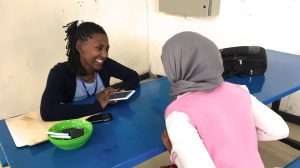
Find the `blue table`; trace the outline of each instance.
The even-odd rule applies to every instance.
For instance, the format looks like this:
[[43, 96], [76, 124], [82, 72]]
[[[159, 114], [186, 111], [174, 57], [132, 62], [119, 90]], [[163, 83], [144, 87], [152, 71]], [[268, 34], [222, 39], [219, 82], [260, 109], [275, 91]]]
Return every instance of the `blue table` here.
[[[171, 100], [169, 96], [169, 82], [164, 78], [160, 78], [143, 84], [133, 97], [126, 102], [121, 102], [110, 107], [106, 111], [112, 113], [114, 120], [108, 123], [99, 123], [94, 126], [94, 132], [89, 142], [82, 148], [78, 150], [68, 151], [64, 151], [56, 148], [48, 142], [32, 147], [16, 148], [4, 121], [0, 121], [0, 142], [4, 149], [10, 165], [12, 168], [59, 167], [99, 167], [103, 168], [118, 167], [131, 167], [161, 153], [165, 150], [160, 139], [161, 133], [165, 127], [163, 113], [165, 108]], [[300, 79], [293, 75], [300, 70], [300, 57], [270, 50], [267, 51], [268, 59], [268, 68], [264, 76], [248, 77], [234, 77], [227, 80], [229, 81], [247, 85], [252, 93], [260, 100], [266, 104], [268, 104], [292, 93], [300, 89]]]
[[169, 89], [168, 82], [164, 79], [160, 79], [156, 81], [143, 84], [137, 91], [130, 100], [113, 105], [106, 110], [113, 115], [113, 121], [106, 123], [94, 124], [94, 132], [88, 143], [82, 148], [78, 150], [64, 151], [56, 148], [48, 142], [31, 147], [20, 148], [16, 148], [4, 121], [0, 121], [0, 141], [5, 148], [5, 152], [12, 168], [41, 167], [67, 167], [63, 165], [70, 167], [99, 167], [103, 168], [118, 167], [130, 167], [151, 156], [156, 155], [164, 150], [163, 146], [160, 140], [160, 135], [164, 128], [163, 110], [170, 101], [169, 97], [167, 93]]
[[300, 168], [300, 157], [297, 158], [284, 167], [285, 168]]
[[266, 104], [269, 104], [282, 98], [300, 89], [300, 79], [297, 75], [300, 69], [300, 55], [296, 55], [279, 52], [271, 50], [267, 50], [267, 69], [264, 76], [247, 77], [233, 77], [226, 80], [235, 83], [242, 84], [246, 84], [250, 90], [251, 93], [255, 96], [261, 101]]

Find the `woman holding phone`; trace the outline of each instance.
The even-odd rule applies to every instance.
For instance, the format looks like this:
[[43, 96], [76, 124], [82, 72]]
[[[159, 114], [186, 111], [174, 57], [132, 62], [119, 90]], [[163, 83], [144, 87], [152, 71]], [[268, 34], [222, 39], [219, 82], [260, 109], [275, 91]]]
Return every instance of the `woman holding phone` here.
[[123, 81], [122, 85], [117, 89], [129, 90], [139, 87], [139, 76], [135, 71], [113, 60], [108, 57], [109, 45], [108, 37], [104, 29], [99, 25], [92, 22], [84, 22], [74, 21], [63, 27], [66, 28], [66, 39], [67, 43], [66, 47], [68, 60], [65, 62], [59, 63], [52, 68], [49, 73], [46, 87], [42, 96], [40, 111], [42, 119], [46, 121], [52, 121], [69, 119], [81, 117], [97, 113], [103, 110], [110, 102], [109, 97], [117, 90], [110, 87], [109, 86], [110, 77], [114, 77]]

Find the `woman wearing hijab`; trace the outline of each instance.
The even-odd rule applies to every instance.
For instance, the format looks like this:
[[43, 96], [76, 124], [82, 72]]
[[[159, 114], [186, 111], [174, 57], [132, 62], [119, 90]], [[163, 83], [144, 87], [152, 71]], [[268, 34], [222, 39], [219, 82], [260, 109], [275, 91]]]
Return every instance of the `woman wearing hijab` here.
[[164, 45], [162, 51], [162, 61], [166, 75], [171, 83], [171, 95], [177, 98], [167, 107], [165, 113], [167, 133], [163, 133], [163, 140], [166, 147], [170, 149], [171, 154], [170, 159], [177, 167], [192, 168], [260, 168], [264, 167], [262, 160], [258, 151], [258, 144], [257, 140], [265, 141], [282, 139], [288, 136], [289, 132], [288, 126], [281, 117], [250, 94], [246, 87], [226, 82], [222, 79], [223, 67], [221, 56], [217, 47], [212, 41], [197, 33], [193, 32], [182, 32], [169, 39]]

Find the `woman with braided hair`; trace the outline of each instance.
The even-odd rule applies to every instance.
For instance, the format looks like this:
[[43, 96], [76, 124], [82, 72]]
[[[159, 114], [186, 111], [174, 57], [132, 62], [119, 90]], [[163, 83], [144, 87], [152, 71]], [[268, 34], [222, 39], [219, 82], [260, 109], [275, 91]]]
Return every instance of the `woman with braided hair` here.
[[[83, 22], [75, 21], [64, 26], [66, 35], [65, 39], [67, 42], [66, 48], [67, 50], [66, 54], [69, 59], [65, 62], [59, 63], [52, 68], [49, 73], [46, 87], [42, 96], [40, 111], [42, 119], [48, 121], [52, 121], [77, 118], [97, 113], [104, 110], [109, 103], [109, 96], [117, 90], [110, 87], [109, 86], [110, 77], [114, 77], [123, 81], [123, 82], [118, 89], [122, 89], [126, 90], [133, 89], [139, 86], [139, 77], [136, 71], [124, 66], [108, 57], [109, 45], [108, 37], [104, 29], [100, 26], [92, 22]], [[89, 103], [77, 103], [86, 100], [84, 99], [89, 99]]]

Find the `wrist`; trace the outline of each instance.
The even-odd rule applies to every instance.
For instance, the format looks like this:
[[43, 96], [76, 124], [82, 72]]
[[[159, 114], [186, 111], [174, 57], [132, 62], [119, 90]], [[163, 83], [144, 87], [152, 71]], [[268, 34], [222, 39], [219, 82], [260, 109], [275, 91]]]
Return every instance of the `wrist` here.
[[97, 98], [95, 102], [95, 103], [100, 110], [102, 111], [104, 109], [101, 103]]

